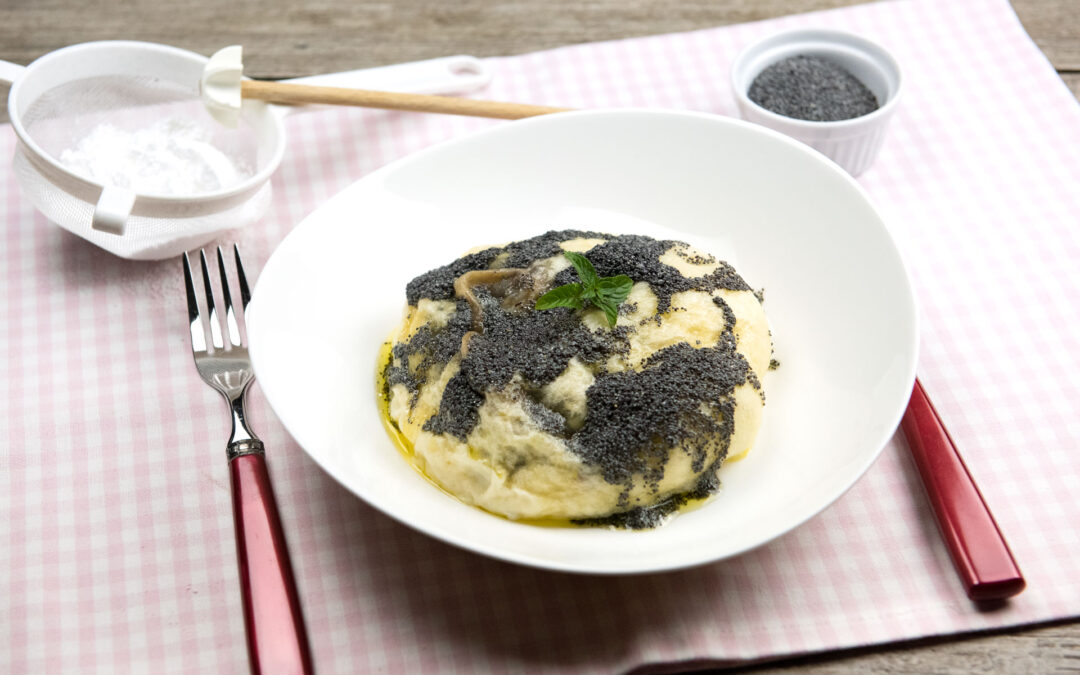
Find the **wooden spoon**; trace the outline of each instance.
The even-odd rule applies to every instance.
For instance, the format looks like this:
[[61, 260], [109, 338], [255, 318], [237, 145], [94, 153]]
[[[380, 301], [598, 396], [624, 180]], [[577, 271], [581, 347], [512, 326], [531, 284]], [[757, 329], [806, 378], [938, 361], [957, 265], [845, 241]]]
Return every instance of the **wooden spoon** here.
[[477, 100], [444, 96], [379, 91], [266, 81], [242, 80], [241, 85], [241, 98], [255, 99], [278, 104], [317, 104], [340, 105], [419, 112], [437, 113], [503, 119], [511, 120], [566, 111], [571, 109], [515, 103]]

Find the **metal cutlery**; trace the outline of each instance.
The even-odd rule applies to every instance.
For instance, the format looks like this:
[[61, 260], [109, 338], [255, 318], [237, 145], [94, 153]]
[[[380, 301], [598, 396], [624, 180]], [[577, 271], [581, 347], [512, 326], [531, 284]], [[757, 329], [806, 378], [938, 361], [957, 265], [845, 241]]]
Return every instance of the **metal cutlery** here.
[[1025, 587], [1026, 583], [1005, 540], [939, 415], [926, 394], [917, 378], [901, 424], [928, 495], [937, 524], [969, 598], [975, 601], [1002, 600], [1020, 593]]
[[[225, 398], [232, 415], [232, 430], [226, 451], [229, 466], [237, 550], [248, 652], [252, 673], [312, 673], [312, 661], [297, 591], [273, 491], [269, 478], [263, 444], [248, 427], [245, 406], [245, 395], [255, 376], [240, 330], [243, 320], [234, 307], [224, 256], [218, 246], [217, 255], [224, 320], [222, 324], [205, 252], [199, 251], [205, 310], [201, 313], [189, 256], [184, 252], [183, 260], [192, 348], [197, 369], [202, 379]], [[234, 244], [233, 250], [242, 307], [245, 311], [251, 297], [238, 248]]]

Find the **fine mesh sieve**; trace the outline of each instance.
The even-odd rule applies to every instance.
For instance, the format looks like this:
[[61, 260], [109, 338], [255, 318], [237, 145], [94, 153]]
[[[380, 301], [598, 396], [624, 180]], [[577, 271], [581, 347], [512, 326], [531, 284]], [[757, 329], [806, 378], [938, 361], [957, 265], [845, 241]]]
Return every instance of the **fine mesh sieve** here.
[[[238, 128], [223, 127], [209, 115], [200, 97], [199, 83], [208, 58], [181, 49], [143, 42], [105, 41], [72, 46], [45, 55], [25, 68], [0, 61], [0, 79], [13, 82], [7, 107], [19, 142], [13, 159], [14, 173], [24, 194], [49, 220], [124, 259], [162, 259], [205, 243], [224, 230], [246, 226], [264, 215], [271, 199], [269, 178], [282, 159], [285, 142], [283, 116], [296, 109], [253, 102], [245, 105]], [[461, 56], [296, 80], [350, 86], [372, 86], [418, 93], [459, 93], [483, 86], [490, 77], [479, 60]]]

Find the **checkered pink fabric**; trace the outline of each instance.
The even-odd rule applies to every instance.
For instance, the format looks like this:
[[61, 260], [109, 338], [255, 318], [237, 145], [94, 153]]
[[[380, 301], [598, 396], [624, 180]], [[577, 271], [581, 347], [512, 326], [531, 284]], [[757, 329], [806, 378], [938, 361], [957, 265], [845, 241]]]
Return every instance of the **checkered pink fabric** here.
[[[317, 662], [322, 672], [610, 672], [660, 664], [732, 662], [1040, 621], [1080, 614], [1080, 384], [1080, 161], [1080, 108], [1002, 0], [918, 1], [877, 4], [703, 31], [573, 47], [490, 61], [498, 75], [485, 97], [579, 107], [648, 105], [734, 114], [727, 67], [740, 47], [768, 32], [795, 26], [834, 26], [865, 34], [892, 49], [907, 72], [907, 95], [876, 166], [860, 179], [894, 226], [918, 286], [924, 320], [920, 375], [977, 478], [1030, 583], [1027, 592], [995, 611], [976, 611], [964, 596], [937, 533], [901, 435], [849, 494], [805, 526], [772, 544], [736, 559], [683, 572], [628, 578], [595, 578], [541, 572], [482, 558], [419, 535], [368, 507], [322, 473], [286, 434], [256, 390], [253, 400], [254, 427], [264, 436]], [[243, 672], [246, 664], [223, 441], [229, 424], [219, 397], [199, 380], [190, 360], [180, 264], [120, 261], [49, 224], [20, 197], [9, 169], [0, 168], [0, 279], [0, 672]], [[330, 110], [293, 117], [288, 157], [274, 179], [275, 204], [265, 222], [236, 234], [254, 274], [288, 230], [329, 196], [380, 165], [441, 140], [499, 122], [372, 111]], [[15, 141], [10, 129], [0, 129], [0, 152], [10, 155]]]

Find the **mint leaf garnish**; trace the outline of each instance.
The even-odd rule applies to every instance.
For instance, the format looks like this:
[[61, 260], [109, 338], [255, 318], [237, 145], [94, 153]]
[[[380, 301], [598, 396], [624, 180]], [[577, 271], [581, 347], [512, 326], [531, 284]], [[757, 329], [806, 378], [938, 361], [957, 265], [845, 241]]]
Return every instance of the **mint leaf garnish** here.
[[583, 308], [583, 300], [582, 296], [583, 288], [581, 284], [573, 283], [557, 287], [546, 293], [536, 301], [535, 308], [539, 310], [545, 310], [560, 307], [568, 307], [579, 309]]
[[571, 262], [578, 274], [586, 291], [590, 290], [596, 286], [599, 280], [598, 276], [591, 262], [583, 255], [579, 253], [566, 251], [564, 255]]
[[605, 299], [613, 303], [616, 307], [624, 302], [628, 296], [633, 286], [633, 282], [627, 275], [618, 275], [613, 277], [607, 277], [599, 280], [596, 289], [597, 296]]
[[599, 308], [603, 310], [610, 326], [615, 326], [618, 314], [618, 306], [603, 298], [598, 298], [592, 299], [592, 303]]
[[603, 311], [610, 326], [614, 327], [617, 320], [619, 306], [627, 299], [634, 282], [626, 275], [600, 278], [591, 263], [584, 255], [574, 252], [564, 252], [564, 256], [569, 259], [582, 282], [556, 287], [539, 298], [534, 306], [538, 311], [560, 307], [569, 307], [582, 310], [586, 303], [590, 303]]

